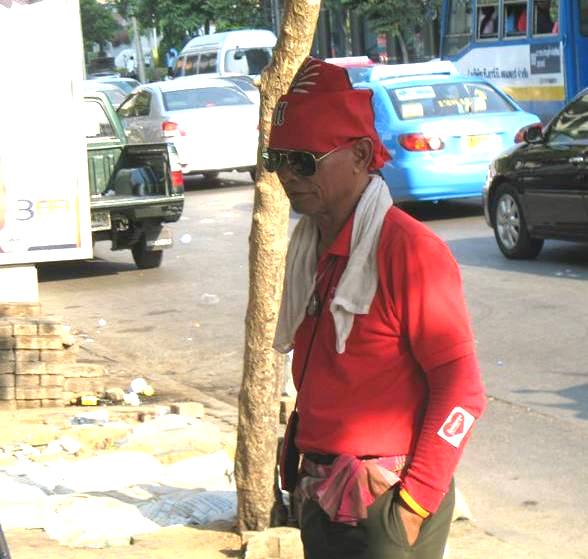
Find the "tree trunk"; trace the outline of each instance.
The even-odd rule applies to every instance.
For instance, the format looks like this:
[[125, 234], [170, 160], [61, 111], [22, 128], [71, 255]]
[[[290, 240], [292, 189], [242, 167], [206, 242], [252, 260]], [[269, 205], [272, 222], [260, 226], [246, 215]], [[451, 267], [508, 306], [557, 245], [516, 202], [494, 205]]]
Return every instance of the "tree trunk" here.
[[398, 42], [400, 46], [401, 53], [402, 59], [402, 63], [407, 63], [409, 62], [409, 58], [408, 49], [401, 30], [396, 31], [396, 37], [398, 38]]
[[320, 7], [320, 0], [286, 0], [281, 30], [271, 63], [261, 77], [260, 138], [258, 157], [258, 170], [250, 238], [249, 273], [249, 301], [246, 318], [246, 332], [243, 376], [239, 400], [238, 438], [235, 471], [238, 494], [238, 527], [240, 531], [265, 529], [269, 527], [275, 499], [274, 489], [279, 405], [283, 360], [272, 348], [282, 290], [289, 212], [289, 205], [276, 175], [267, 173], [260, 164], [261, 152], [268, 142], [273, 110], [279, 96], [286, 92], [296, 71], [310, 51]]

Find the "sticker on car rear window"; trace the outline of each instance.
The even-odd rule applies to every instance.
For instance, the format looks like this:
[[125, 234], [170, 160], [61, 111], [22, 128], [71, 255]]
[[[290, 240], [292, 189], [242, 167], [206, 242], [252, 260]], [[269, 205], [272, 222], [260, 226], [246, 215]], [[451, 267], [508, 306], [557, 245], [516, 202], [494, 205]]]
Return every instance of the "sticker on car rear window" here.
[[424, 99], [432, 99], [436, 97], [436, 94], [432, 86], [417, 86], [419, 87], [402, 88], [393, 90], [397, 99], [402, 102], [409, 101]]
[[424, 109], [422, 103], [403, 103], [401, 106], [401, 118], [404, 119], [420, 118], [424, 116]]

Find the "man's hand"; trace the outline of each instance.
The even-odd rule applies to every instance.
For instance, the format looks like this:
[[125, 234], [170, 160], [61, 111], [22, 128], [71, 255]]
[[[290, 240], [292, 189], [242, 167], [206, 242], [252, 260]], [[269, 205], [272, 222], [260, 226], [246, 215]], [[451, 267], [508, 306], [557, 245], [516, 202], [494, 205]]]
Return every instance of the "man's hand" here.
[[424, 519], [416, 513], [411, 510], [401, 499], [398, 499], [398, 509], [399, 515], [404, 527], [409, 545], [414, 545], [419, 535], [422, 524]]

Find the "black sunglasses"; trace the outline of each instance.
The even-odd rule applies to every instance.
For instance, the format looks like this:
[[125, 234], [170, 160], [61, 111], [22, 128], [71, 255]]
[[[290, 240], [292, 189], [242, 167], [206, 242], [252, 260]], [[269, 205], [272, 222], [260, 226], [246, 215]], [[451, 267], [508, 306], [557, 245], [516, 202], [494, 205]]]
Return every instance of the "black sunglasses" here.
[[319, 162], [335, 152], [351, 145], [351, 141], [335, 148], [327, 153], [317, 157], [314, 153], [300, 150], [277, 150], [269, 148], [262, 153], [262, 162], [265, 169], [269, 172], [277, 172], [285, 162], [295, 174], [305, 177], [309, 177], [315, 174], [317, 170]]

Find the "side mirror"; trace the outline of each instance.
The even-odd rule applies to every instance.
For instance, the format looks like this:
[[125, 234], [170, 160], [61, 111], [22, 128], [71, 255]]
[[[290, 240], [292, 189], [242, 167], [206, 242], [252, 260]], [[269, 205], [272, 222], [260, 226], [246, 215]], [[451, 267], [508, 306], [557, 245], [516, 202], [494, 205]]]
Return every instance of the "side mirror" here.
[[244, 53], [242, 50], [238, 49], [237, 49], [234, 54], [233, 57], [235, 60], [240, 60], [244, 57]]
[[535, 144], [543, 142], [543, 129], [541, 123], [536, 123], [534, 124], [525, 126], [518, 131], [515, 136], [514, 141], [516, 143], [535, 143]]
[[535, 124], [537, 125], [532, 125], [526, 128], [523, 133], [523, 140], [530, 144], [536, 144], [543, 143], [544, 141], [543, 127], [539, 124]]

